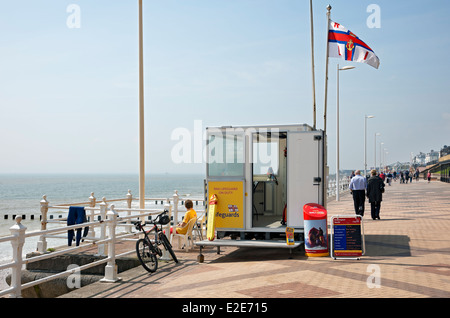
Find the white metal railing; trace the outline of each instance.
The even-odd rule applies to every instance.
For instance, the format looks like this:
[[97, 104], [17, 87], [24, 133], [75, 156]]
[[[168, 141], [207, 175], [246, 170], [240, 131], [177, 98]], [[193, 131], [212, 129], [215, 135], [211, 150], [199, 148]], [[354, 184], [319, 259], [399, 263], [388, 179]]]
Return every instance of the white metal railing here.
[[[135, 252], [135, 249], [116, 254], [115, 245], [121, 241], [128, 240], [135, 240], [141, 233], [133, 230], [135, 226], [131, 223], [132, 219], [144, 219], [145, 217], [162, 213], [162, 209], [142, 209], [132, 208], [132, 202], [133, 198], [129, 190], [126, 198], [107, 201], [104, 197], [98, 207], [96, 207], [96, 200], [92, 192], [87, 203], [66, 204], [50, 206], [45, 194], [40, 202], [42, 218], [40, 231], [26, 232], [27, 228], [21, 223], [22, 217], [16, 215], [15, 224], [10, 228], [11, 236], [0, 237], [0, 243], [9, 241], [12, 246], [12, 261], [0, 265], [0, 270], [11, 269], [11, 283], [9, 288], [0, 291], [0, 297], [8, 294], [12, 297], [21, 297], [22, 290], [66, 275], [105, 263], [105, 273], [101, 281], [114, 282], [120, 279], [117, 275], [116, 259]], [[97, 246], [97, 255], [106, 257], [100, 260], [74, 268], [23, 284], [21, 282], [22, 268], [27, 264], [64, 254], [82, 251]], [[89, 204], [85, 209], [90, 220], [84, 223], [68, 226], [64, 224], [51, 229], [46, 228], [49, 223], [64, 223], [68, 218], [53, 220], [47, 219], [49, 209], [69, 210], [70, 206]], [[79, 229], [88, 226], [91, 234], [84, 238], [84, 242], [78, 246], [65, 248], [49, 253], [47, 251], [47, 238], [56, 238], [67, 239], [67, 231]], [[164, 209], [169, 210], [169, 217], [173, 218], [175, 224], [178, 219], [178, 204], [187, 199], [179, 197], [176, 190], [171, 199], [165, 199]], [[40, 255], [23, 260], [23, 247], [26, 239], [38, 236], [37, 250]], [[128, 202], [126, 208], [116, 208], [114, 204], [108, 206], [108, 202], [124, 201]], [[166, 235], [170, 235], [170, 223], [164, 227]], [[204, 206], [204, 199], [190, 199], [197, 204], [201, 202]], [[164, 249], [163, 259], [170, 260]], [[118, 227], [125, 227], [126, 231], [118, 231]], [[96, 227], [101, 229], [97, 237]], [[97, 222], [94, 217], [98, 216]]]
[[[342, 192], [348, 191], [348, 189], [350, 182], [350, 177], [344, 176], [345, 177], [341, 177], [339, 181], [339, 193], [344, 193]], [[329, 198], [333, 196], [336, 196], [336, 181], [334, 180], [332, 181], [328, 181], [327, 192], [327, 197]]]
[[[141, 217], [162, 212], [161, 210], [154, 210], [144, 209], [140, 210], [138, 214], [122, 217], [118, 217], [118, 213], [115, 209], [113, 204], [107, 211], [106, 219], [94, 222], [90, 222], [69, 226], [60, 227], [52, 229], [39, 231], [30, 233], [26, 233], [26, 227], [21, 224], [21, 216], [16, 216], [16, 224], [10, 228], [11, 236], [2, 238], [1, 241], [10, 241], [13, 249], [13, 261], [9, 263], [1, 265], [0, 269], [11, 268], [11, 287], [0, 292], [0, 296], [5, 294], [9, 294], [13, 297], [20, 297], [22, 289], [26, 288], [72, 273], [76, 270], [81, 270], [95, 266], [103, 263], [107, 263], [105, 267], [105, 277], [101, 280], [110, 282], [117, 281], [117, 269], [115, 265], [115, 259], [122, 256], [135, 252], [135, 250], [128, 251], [119, 255], [115, 254], [115, 244], [127, 237], [139, 235], [139, 232], [133, 232], [122, 235], [116, 235], [116, 228], [121, 220], [126, 220], [132, 218]], [[108, 236], [97, 240], [95, 242], [80, 244], [79, 246], [66, 248], [55, 252], [47, 253], [42, 253], [41, 255], [27, 259], [23, 259], [22, 252], [22, 248], [26, 238], [34, 236], [44, 237], [52, 234], [66, 232], [71, 229], [75, 230], [87, 226], [91, 227], [100, 226], [108, 227]], [[21, 284], [21, 274], [23, 265], [34, 262], [50, 258], [67, 253], [77, 252], [97, 246], [99, 247], [99, 255], [104, 255], [105, 250], [107, 244], [107, 258], [84, 265], [76, 269], [72, 269], [24, 284]], [[170, 212], [171, 207], [167, 206]]]

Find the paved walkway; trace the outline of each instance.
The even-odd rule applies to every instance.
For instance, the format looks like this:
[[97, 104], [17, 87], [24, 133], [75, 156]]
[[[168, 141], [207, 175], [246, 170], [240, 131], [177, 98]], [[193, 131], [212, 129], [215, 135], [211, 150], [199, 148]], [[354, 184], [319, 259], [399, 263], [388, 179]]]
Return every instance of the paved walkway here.
[[[408, 184], [394, 183], [386, 188], [380, 214], [382, 220], [371, 220], [370, 215], [370, 206], [366, 203], [364, 222], [366, 253], [360, 260], [334, 260], [329, 257], [306, 257], [301, 250], [294, 251], [291, 258], [287, 250], [234, 248], [234, 247], [221, 248], [221, 254], [217, 255], [214, 248], [204, 248], [205, 263], [197, 263], [198, 248], [188, 253], [181, 250], [175, 250], [181, 263], [163, 263], [155, 274], [148, 274], [141, 266], [119, 274], [122, 280], [116, 283], [93, 283], [65, 295], [60, 298], [269, 298], [301, 298], [305, 297], [350, 298], [356, 297], [371, 298], [450, 298], [450, 184], [421, 181]], [[331, 200], [327, 205], [328, 215], [353, 214], [352, 196], [345, 194], [339, 202]]]

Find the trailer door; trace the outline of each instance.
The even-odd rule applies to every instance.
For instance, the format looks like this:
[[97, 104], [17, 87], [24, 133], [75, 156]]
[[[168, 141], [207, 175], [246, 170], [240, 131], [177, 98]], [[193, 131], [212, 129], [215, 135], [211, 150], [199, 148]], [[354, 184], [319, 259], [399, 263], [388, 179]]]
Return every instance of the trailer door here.
[[303, 206], [308, 203], [316, 203], [324, 205], [323, 187], [324, 179], [324, 162], [323, 158], [324, 150], [324, 140], [323, 131], [305, 131], [303, 132], [288, 132], [287, 141], [287, 226], [295, 228], [303, 228]]

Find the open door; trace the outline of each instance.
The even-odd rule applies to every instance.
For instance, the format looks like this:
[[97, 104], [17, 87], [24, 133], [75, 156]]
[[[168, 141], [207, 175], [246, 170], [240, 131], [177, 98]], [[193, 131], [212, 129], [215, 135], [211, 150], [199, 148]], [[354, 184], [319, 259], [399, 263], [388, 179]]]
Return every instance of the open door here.
[[303, 206], [308, 203], [316, 203], [324, 205], [324, 172], [323, 168], [324, 152], [324, 137], [323, 131], [307, 131], [295, 132], [287, 132], [287, 226], [295, 228], [303, 228]]
[[252, 167], [252, 228], [277, 228], [286, 226], [282, 223], [283, 216], [283, 211], [286, 204], [286, 177], [287, 171], [285, 151], [287, 133], [274, 129], [269, 131], [266, 129], [262, 129], [252, 134], [252, 154], [253, 154]]

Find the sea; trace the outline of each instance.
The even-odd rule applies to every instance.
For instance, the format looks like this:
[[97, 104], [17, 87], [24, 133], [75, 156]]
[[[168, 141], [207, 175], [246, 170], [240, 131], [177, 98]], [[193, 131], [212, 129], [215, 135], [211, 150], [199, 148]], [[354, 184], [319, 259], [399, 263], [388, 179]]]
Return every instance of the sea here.
[[[27, 227], [27, 232], [40, 230], [40, 202], [44, 194], [50, 206], [73, 203], [88, 202], [92, 192], [98, 204], [104, 196], [107, 200], [116, 199], [125, 199], [129, 189], [134, 198], [139, 198], [139, 176], [135, 174], [0, 174], [0, 237], [11, 235], [9, 228], [15, 224], [13, 215], [25, 216], [21, 223]], [[205, 176], [200, 174], [166, 174], [145, 175], [145, 198], [172, 198], [176, 190], [180, 198], [204, 199], [204, 182]], [[0, 247], [0, 263], [11, 262], [12, 250], [10, 242], [1, 242]], [[29, 237], [25, 242], [23, 251], [24, 255], [36, 250], [37, 242], [37, 237]], [[48, 247], [64, 245], [61, 239], [49, 239]], [[157, 206], [153, 201], [146, 201], [146, 208], [162, 207], [159, 201]], [[0, 291], [2, 286], [6, 269], [0, 275]], [[121, 203], [115, 203], [116, 207], [126, 207], [125, 201]], [[136, 200], [132, 206], [138, 208], [140, 203]], [[48, 215], [52, 213], [51, 208]]]

